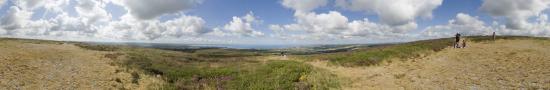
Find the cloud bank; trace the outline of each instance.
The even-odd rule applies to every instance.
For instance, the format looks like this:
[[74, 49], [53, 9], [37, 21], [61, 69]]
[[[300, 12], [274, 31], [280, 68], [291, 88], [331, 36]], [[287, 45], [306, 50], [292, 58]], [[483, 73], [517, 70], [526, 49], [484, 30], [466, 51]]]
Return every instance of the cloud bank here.
[[497, 17], [505, 17], [506, 19], [506, 27], [510, 29], [526, 29], [533, 26], [527, 21], [531, 17], [540, 15], [542, 11], [547, 9], [550, 5], [550, 1], [548, 0], [482, 0], [484, 1], [480, 9], [484, 12], [487, 13], [492, 16]]
[[[70, 9], [62, 7], [72, 7], [71, 0], [65, 0], [49, 1], [41, 0], [14, 0], [14, 5], [9, 7], [10, 8], [6, 14], [1, 17], [0, 22], [1, 31], [4, 36], [25, 37], [38, 37], [42, 36], [65, 37], [72, 37], [104, 39], [125, 40], [154, 40], [160, 38], [179, 38], [185, 36], [191, 37], [201, 35], [212, 31], [204, 27], [206, 22], [201, 17], [185, 15], [184, 12], [194, 6], [201, 3], [199, 0], [164, 0], [160, 1], [142, 0], [75, 0], [74, 9], [77, 15], [70, 15]], [[111, 14], [106, 9], [106, 5], [109, 4], [119, 5], [129, 12], [122, 16], [120, 20], [113, 20]], [[35, 10], [42, 8], [47, 9], [46, 14], [55, 14], [50, 18], [44, 18], [36, 20], [31, 19]], [[160, 21], [157, 17], [167, 14], [179, 14], [178, 17], [170, 20]]]
[[419, 17], [428, 18], [432, 18], [432, 11], [438, 7], [442, 4], [443, 0], [336, 0], [337, 6], [355, 11], [362, 11], [366, 13], [373, 13], [379, 16], [382, 22], [386, 24], [393, 25], [402, 25], [412, 23], [414, 23], [415, 19]]
[[348, 1], [344, 0], [336, 0], [336, 5], [353, 11], [366, 12], [374, 12], [381, 17], [382, 23], [372, 22], [367, 18], [360, 20], [350, 20], [338, 11], [330, 11], [327, 13], [317, 13], [312, 10], [326, 5], [328, 1], [326, 0], [317, 1], [317, 3], [304, 3], [306, 2], [311, 2], [307, 0], [283, 0], [281, 4], [287, 8], [289, 8], [295, 11], [294, 16], [296, 23], [283, 25], [270, 25], [270, 28], [277, 33], [276, 36], [285, 39], [312, 39], [316, 40], [331, 39], [333, 40], [338, 39], [361, 38], [378, 39], [383, 39], [391, 37], [404, 37], [408, 31], [416, 29], [418, 26], [415, 22], [416, 18], [421, 17], [432, 18], [432, 10], [441, 5], [442, 0], [418, 0], [414, 1], [402, 0], [395, 0], [395, 4], [388, 1], [380, 0], [352, 0]]
[[167, 14], [178, 13], [184, 10], [187, 10], [203, 2], [201, 1], [203, 0], [115, 0], [115, 3], [121, 5], [126, 8], [127, 11], [128, 9], [129, 14], [136, 18], [137, 19], [141, 19], [146, 20], [153, 19], [162, 15]]

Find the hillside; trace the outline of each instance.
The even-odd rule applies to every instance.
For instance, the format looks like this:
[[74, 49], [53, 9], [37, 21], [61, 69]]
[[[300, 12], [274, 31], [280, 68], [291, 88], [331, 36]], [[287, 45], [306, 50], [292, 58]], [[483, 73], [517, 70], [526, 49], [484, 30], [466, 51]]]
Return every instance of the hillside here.
[[116, 45], [100, 45], [71, 42], [1, 38], [0, 43], [0, 89], [4, 90], [17, 89], [34, 89], [38, 88], [45, 89], [121, 89], [140, 90], [159, 89], [163, 90], [200, 89], [294, 89], [320, 89], [339, 88], [338, 80], [324, 77], [334, 77], [327, 73], [302, 62], [287, 60], [276, 60], [268, 59], [270, 53], [262, 53], [252, 50], [218, 49], [198, 49], [191, 52], [183, 51], [173, 51], [157, 49]]
[[502, 39], [495, 41], [487, 41], [474, 43], [470, 43], [468, 48], [452, 48], [448, 47], [436, 52], [432, 52], [429, 54], [421, 54], [417, 57], [413, 58], [394, 58], [384, 61], [379, 64], [365, 67], [347, 67], [325, 60], [317, 60], [309, 62], [309, 64], [326, 69], [347, 80], [348, 84], [343, 84], [344, 89], [438, 89], [545, 89], [550, 89], [550, 70], [545, 68], [550, 67], [550, 41], [546, 40], [526, 39]]
[[263, 51], [230, 49], [198, 49], [191, 51], [175, 51], [117, 45], [98, 45], [74, 42], [15, 39], [0, 39], [0, 89], [32, 89], [36, 88], [51, 89], [130, 89], [134, 90], [155, 89], [175, 90], [186, 89], [237, 89], [241, 90], [274, 89], [295, 89], [304, 90], [315, 89], [319, 90], [334, 89], [354, 90], [375, 89], [550, 89], [550, 70], [545, 68], [550, 66], [550, 41], [546, 38], [520, 37], [500, 37], [495, 41], [487, 37], [467, 37], [469, 43], [467, 48], [451, 48], [450, 45], [452, 40], [448, 38], [410, 42], [406, 43], [360, 47], [336, 52], [315, 54], [282, 56]]
[[0, 89], [4, 90], [19, 89], [50, 89], [54, 90], [59, 89], [131, 89], [147, 89], [147, 86], [154, 83], [160, 84], [160, 80], [142, 75], [143, 80], [139, 81], [140, 84], [136, 83], [132, 83], [132, 77], [139, 74], [133, 71], [117, 66], [113, 64], [114, 61], [104, 56], [112, 53], [110, 52], [96, 51], [83, 49], [70, 43], [47, 41], [29, 40], [7, 39], [0, 39]]

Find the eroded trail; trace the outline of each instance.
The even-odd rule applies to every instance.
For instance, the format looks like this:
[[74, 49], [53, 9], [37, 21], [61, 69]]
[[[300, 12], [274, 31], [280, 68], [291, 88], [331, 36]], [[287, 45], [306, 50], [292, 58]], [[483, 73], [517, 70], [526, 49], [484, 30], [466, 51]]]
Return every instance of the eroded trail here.
[[68, 89], [99, 89], [119, 89], [123, 88], [130, 89], [146, 89], [131, 83], [131, 75], [120, 68], [112, 64], [112, 60], [104, 57], [107, 52], [86, 50], [71, 44], [43, 44], [25, 43], [14, 41], [2, 41], [0, 44], [0, 89], [4, 90], [19, 89], [43, 89], [47, 90]]
[[550, 69], [546, 68], [550, 66], [550, 43], [533, 40], [497, 40], [499, 41], [484, 43], [471, 43], [468, 48], [457, 49], [453, 48], [447, 48], [439, 52], [420, 58], [403, 61], [394, 61], [391, 63], [385, 63], [377, 66], [361, 67], [349, 67], [333, 66], [327, 65], [326, 61], [307, 62], [317, 67], [326, 69], [345, 79], [343, 84], [343, 89], [438, 89], [534, 89], [550, 89]]

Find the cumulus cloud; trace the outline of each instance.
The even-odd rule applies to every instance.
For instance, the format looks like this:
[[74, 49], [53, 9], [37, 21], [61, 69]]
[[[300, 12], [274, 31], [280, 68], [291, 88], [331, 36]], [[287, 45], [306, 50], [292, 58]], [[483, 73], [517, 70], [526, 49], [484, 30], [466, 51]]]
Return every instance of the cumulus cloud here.
[[[369, 21], [369, 19], [357, 20], [350, 21], [348, 18], [337, 11], [330, 11], [326, 13], [318, 13], [311, 11], [317, 8], [326, 5], [327, 1], [318, 1], [321, 2], [316, 4], [306, 3], [302, 3], [308, 1], [296, 0], [285, 1], [281, 4], [288, 8], [294, 9], [295, 11], [294, 15], [296, 23], [292, 24], [280, 25], [270, 25], [269, 28], [275, 32], [274, 38], [275, 37], [286, 39], [315, 39], [319, 40], [328, 39], [348, 39], [360, 37], [360, 38], [367, 37], [373, 39], [379, 39], [391, 37], [399, 37], [404, 36], [403, 32], [417, 28], [417, 24], [412, 21], [408, 21], [405, 23], [399, 25], [381, 24]], [[337, 4], [342, 5], [348, 5], [348, 1], [337, 1]], [[411, 16], [413, 21], [416, 16]], [[354, 4], [349, 3], [350, 6]], [[429, 14], [431, 17], [431, 10]]]
[[[106, 2], [93, 0], [77, 0], [78, 3], [75, 8], [79, 15], [83, 17], [88, 24], [94, 23], [100, 21], [101, 21], [105, 22], [110, 20], [111, 19], [111, 15], [104, 9], [106, 5]], [[90, 12], [94, 12], [95, 13], [90, 13]]]
[[[3, 34], [19, 37], [20, 36], [92, 36], [95, 32], [100, 26], [91, 25], [91, 21], [94, 21], [106, 19], [110, 19], [110, 16], [106, 17], [106, 13], [102, 7], [98, 7], [97, 3], [95, 3], [99, 1], [89, 1], [93, 4], [87, 4], [92, 6], [87, 8], [83, 8], [82, 4], [82, 0], [77, 2], [80, 4], [75, 7], [80, 17], [73, 17], [69, 16], [67, 12], [62, 12], [62, 6], [68, 5], [68, 0], [60, 0], [48, 2], [44, 2], [43, 0], [19, 0], [14, 2], [14, 6], [10, 6], [10, 10], [2, 17], [2, 22], [0, 26], [5, 30]], [[35, 8], [43, 8], [50, 11], [54, 11], [56, 16], [52, 18], [46, 19], [31, 20], [31, 18], [34, 14]], [[88, 12], [98, 12], [95, 14], [103, 14], [105, 17], [90, 17], [93, 15], [84, 15], [87, 14], [92, 14]], [[43, 12], [47, 13], [48, 11]]]
[[524, 35], [533, 36], [546, 37], [550, 37], [550, 23], [548, 23], [548, 15], [546, 14], [541, 14], [536, 17], [535, 22], [531, 22], [528, 27], [526, 27], [522, 30], [511, 29], [509, 28], [505, 25], [496, 25], [493, 27], [497, 29], [497, 33], [501, 34], [510, 35]]
[[257, 24], [261, 22], [261, 20], [259, 20], [254, 16], [253, 12], [250, 12], [245, 15], [246, 16], [238, 17], [236, 16], [232, 17], [232, 22], [231, 20], [228, 24], [224, 25], [223, 30], [221, 30], [218, 28], [215, 29], [220, 31], [222, 35], [221, 36], [233, 35], [242, 36], [248, 36], [253, 37], [262, 36], [265, 34], [261, 32], [260, 32], [253, 28], [254, 24]]
[[26, 23], [30, 21], [28, 20], [32, 17], [30, 16], [34, 13], [28, 11], [22, 10], [19, 8], [15, 6], [11, 6], [8, 11], [0, 20], [0, 27], [1, 27], [6, 30], [13, 30], [25, 27]]
[[[86, 37], [93, 36], [98, 28], [97, 26], [86, 24], [86, 23], [82, 18], [76, 17], [72, 17], [68, 16], [65, 12], [51, 19], [30, 20], [29, 18], [25, 19], [20, 19], [24, 21], [25, 22], [20, 22], [18, 21], [16, 22], [20, 24], [11, 24], [13, 25], [17, 25], [17, 28], [11, 29], [4, 29], [8, 32], [3, 34], [19, 37], [46, 36], [64, 37], [66, 36], [77, 37]], [[9, 27], [12, 25], [1, 25], [4, 27]]]
[[528, 21], [529, 18], [539, 15], [542, 11], [547, 9], [548, 8], [550, 4], [550, 0], [483, 0], [483, 3], [481, 7], [481, 11], [485, 12], [492, 16], [497, 17], [505, 17], [507, 21], [506, 22], [506, 27], [510, 29], [525, 29], [529, 27], [530, 27], [530, 25]]
[[[190, 16], [182, 14], [176, 15], [179, 16], [170, 20], [162, 21], [158, 19], [142, 20], [144, 18], [135, 18], [133, 14], [127, 14], [122, 16], [120, 20], [116, 21], [113, 20], [111, 14], [105, 10], [107, 3], [118, 3], [122, 1], [96, 0], [75, 0], [73, 4], [76, 15], [71, 15], [63, 7], [71, 6], [69, 4], [69, 0], [58, 0], [49, 2], [40, 2], [41, 0], [20, 0], [15, 2], [14, 6], [10, 6], [10, 10], [0, 18], [0, 34], [15, 37], [53, 37], [84, 38], [97, 38], [115, 40], [155, 40], [161, 38], [198, 37], [212, 31], [204, 27], [206, 22], [201, 18], [196, 16]], [[54, 11], [52, 18], [42, 18], [35, 20], [31, 19], [36, 8], [44, 8], [47, 10], [43, 13], [48, 13], [50, 11]], [[173, 10], [174, 9], [170, 7], [168, 11]], [[128, 3], [133, 1], [123, 1]], [[123, 4], [114, 4], [118, 6]]]
[[196, 37], [213, 31], [204, 27], [206, 22], [201, 18], [196, 16], [190, 16], [182, 14], [177, 15], [180, 17], [169, 20], [162, 22], [156, 18], [163, 15], [168, 14], [180, 13], [186, 10], [190, 9], [194, 6], [202, 2], [202, 0], [162, 0], [158, 1], [146, 0], [113, 0], [112, 3], [123, 6], [129, 12], [122, 17], [120, 21], [112, 21], [98, 31], [98, 37], [107, 38], [123, 39], [140, 40], [155, 40], [159, 38], [180, 38], [185, 36], [192, 37]]
[[59, 15], [58, 15], [54, 18], [48, 21], [54, 25], [49, 29], [52, 31], [79, 31], [93, 33], [97, 29], [93, 29], [93, 25], [87, 23], [86, 18], [82, 17], [72, 17], [67, 14], [67, 13], [63, 13]]
[[459, 33], [467, 35], [490, 35], [495, 32], [499, 35], [514, 35], [529, 36], [550, 37], [550, 23], [548, 23], [548, 16], [545, 14], [539, 15], [536, 20], [536, 22], [532, 22], [529, 27], [526, 27], [525, 30], [519, 30], [507, 28], [505, 23], [504, 25], [497, 22], [496, 21], [491, 24], [487, 24], [480, 20], [476, 17], [468, 15], [463, 13], [458, 13], [455, 19], [449, 20], [449, 23], [445, 25], [440, 25], [430, 26], [424, 29], [425, 30], [419, 34], [423, 38], [432, 38], [451, 37], [454, 33]]
[[348, 9], [355, 11], [363, 11], [369, 13], [374, 13], [379, 16], [383, 23], [395, 26], [408, 24], [414, 22], [417, 17], [432, 18], [432, 11], [442, 4], [442, 0], [336, 0], [336, 5], [343, 8]]
[[162, 15], [167, 14], [177, 13], [182, 11], [187, 10], [198, 4], [202, 3], [202, 0], [114, 0], [114, 2], [125, 7], [129, 12], [132, 16], [138, 19], [148, 20], [153, 19]]
[[362, 20], [355, 20], [351, 21], [340, 13], [336, 11], [331, 11], [327, 13], [322, 13], [318, 14], [313, 12], [305, 13], [296, 12], [295, 17], [297, 22], [295, 24], [279, 25], [270, 25], [270, 29], [276, 33], [276, 37], [287, 39], [307, 39], [324, 40], [347, 39], [355, 38], [360, 37], [367, 37], [373, 39], [381, 39], [391, 37], [403, 36], [401, 35], [403, 34], [391, 32], [394, 30], [399, 29], [405, 29], [416, 28], [416, 25], [402, 25], [405, 27], [396, 27], [383, 24], [380, 24], [370, 21], [366, 18]]
[[[106, 27], [99, 30], [98, 36], [104, 38], [126, 39], [135, 40], [154, 40], [160, 38], [179, 38], [185, 36], [195, 36], [204, 34], [210, 32], [211, 30], [204, 28], [205, 21], [202, 18], [194, 16], [185, 16], [185, 15], [178, 18], [169, 21], [161, 22], [158, 20], [150, 20], [146, 21], [129, 19], [124, 19], [120, 21], [114, 21], [110, 23]], [[124, 17], [127, 18], [129, 17]]]
[[[47, 11], [45, 12], [47, 12], [50, 13], [48, 12], [62, 13], [65, 5], [66, 7], [70, 2], [70, 0], [55, 0], [51, 1], [52, 0], [46, 2], [46, 4], [45, 2], [43, 6]], [[43, 0], [41, 1], [45, 1], [47, 0]]]
[[282, 4], [284, 7], [293, 9], [299, 12], [307, 12], [322, 6], [325, 6], [328, 2], [328, 0], [283, 0], [282, 3]]
[[12, 30], [21, 29], [30, 29], [41, 26], [38, 24], [45, 24], [42, 26], [46, 26], [51, 25], [50, 22], [52, 21], [44, 20], [35, 21], [31, 20], [31, 16], [34, 14], [33, 10], [39, 7], [43, 7], [49, 10], [60, 10], [58, 5], [66, 5], [67, 2], [68, 4], [68, 0], [60, 0], [48, 2], [45, 2], [45, 0], [13, 0], [14, 6], [10, 6], [8, 11], [7, 11], [5, 15], [3, 15], [1, 19], [0, 26], [1, 27], [5, 30], [10, 30], [8, 31], [13, 33], [17, 32]]
[[14, 3], [15, 4], [21, 8], [24, 9], [33, 9], [41, 6], [44, 5], [44, 4], [46, 0], [12, 0]]
[[482, 21], [478, 19], [478, 17], [471, 16], [467, 14], [462, 13], [458, 13], [455, 19], [449, 20], [449, 23], [445, 25], [440, 25], [430, 26], [426, 28], [424, 32], [421, 33], [422, 35], [423, 36], [439, 38], [444, 37], [450, 37], [457, 33], [459, 33], [467, 35], [488, 35], [492, 33], [492, 32], [496, 30], [494, 28], [490, 26], [486, 26], [486, 24]]

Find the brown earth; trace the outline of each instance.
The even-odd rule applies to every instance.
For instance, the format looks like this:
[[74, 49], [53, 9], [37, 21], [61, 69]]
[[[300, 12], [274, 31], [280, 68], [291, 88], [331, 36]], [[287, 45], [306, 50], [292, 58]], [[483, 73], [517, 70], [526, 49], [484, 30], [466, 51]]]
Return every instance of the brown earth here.
[[386, 62], [380, 65], [365, 67], [345, 67], [328, 65], [326, 61], [314, 61], [308, 63], [318, 67], [326, 69], [334, 73], [343, 78], [343, 89], [352, 90], [406, 89], [420, 90], [460, 89], [500, 90], [517, 89], [542, 89], [546, 90], [550, 89], [550, 60], [550, 41], [541, 42], [540, 40], [498, 40], [498, 41], [482, 43], [470, 43], [467, 48], [447, 48], [439, 52], [423, 56], [419, 58], [403, 60], [396, 59], [391, 62]]
[[60, 89], [79, 90], [83, 89], [92, 90], [117, 89], [147, 89], [147, 86], [160, 82], [160, 80], [140, 73], [139, 83], [132, 83], [131, 80], [133, 79], [130, 73], [133, 70], [130, 70], [116, 66], [111, 59], [105, 57], [105, 55], [113, 52], [106, 52], [86, 50], [72, 44], [50, 43], [32, 43], [17, 41], [2, 41], [0, 44], [0, 90], [8, 90], [21, 89], [25, 90], [30, 89], [58, 90]]

